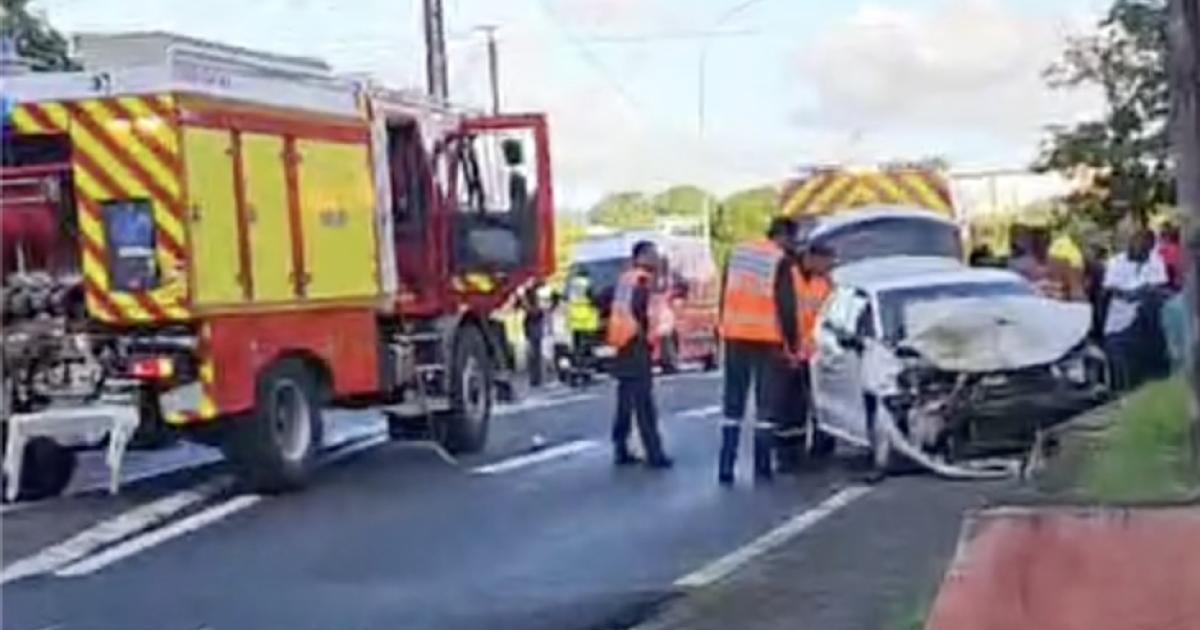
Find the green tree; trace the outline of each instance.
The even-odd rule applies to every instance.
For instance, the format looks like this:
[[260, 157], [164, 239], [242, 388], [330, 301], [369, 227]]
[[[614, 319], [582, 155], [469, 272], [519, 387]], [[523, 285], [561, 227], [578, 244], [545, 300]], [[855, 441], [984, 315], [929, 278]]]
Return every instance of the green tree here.
[[0, 32], [14, 40], [18, 54], [30, 62], [33, 72], [43, 72], [76, 70], [80, 67], [69, 57], [66, 38], [49, 24], [43, 16], [36, 15], [29, 10], [29, 0], [0, 0]]
[[702, 217], [704, 213], [716, 205], [716, 199], [708, 192], [694, 185], [676, 185], [654, 196], [650, 201], [656, 215], [663, 216]]
[[1102, 118], [1071, 125], [1052, 125], [1048, 130], [1050, 135], [1034, 167], [1040, 171], [1053, 170], [1091, 182], [1066, 200], [1073, 210], [1081, 210], [1109, 228], [1130, 215], [1141, 222], [1160, 205], [1173, 202], [1172, 167], [1168, 144], [1169, 97], [1166, 70], [1168, 54], [1167, 25], [1167, 0], [1115, 0], [1094, 33], [1070, 40], [1061, 60], [1045, 71], [1049, 85], [1059, 89], [1098, 88], [1106, 103]]
[[773, 187], [765, 186], [736, 192], [723, 200], [716, 209], [711, 222], [711, 238], [715, 257], [719, 266], [723, 268], [730, 250], [734, 244], [762, 234], [766, 231], [771, 219], [778, 211], [778, 193]]
[[554, 274], [549, 280], [549, 285], [560, 288], [565, 279], [573, 246], [586, 235], [586, 224], [581, 217], [560, 211], [555, 218], [555, 253], [556, 261]]
[[653, 227], [655, 222], [655, 212], [650, 201], [644, 194], [637, 192], [621, 192], [608, 195], [589, 210], [588, 219], [590, 223], [618, 229], [632, 229]]

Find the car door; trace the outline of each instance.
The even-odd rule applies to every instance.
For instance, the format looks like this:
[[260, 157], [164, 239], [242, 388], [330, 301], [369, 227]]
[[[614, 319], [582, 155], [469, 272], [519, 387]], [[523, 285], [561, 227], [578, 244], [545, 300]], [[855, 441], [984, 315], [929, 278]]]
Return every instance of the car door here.
[[844, 287], [835, 290], [822, 314], [817, 331], [817, 347], [812, 369], [813, 395], [819, 420], [826, 431], [846, 440], [865, 444], [867, 440], [862, 374], [862, 350], [864, 341], [858, 324], [867, 306], [867, 298], [853, 289]]

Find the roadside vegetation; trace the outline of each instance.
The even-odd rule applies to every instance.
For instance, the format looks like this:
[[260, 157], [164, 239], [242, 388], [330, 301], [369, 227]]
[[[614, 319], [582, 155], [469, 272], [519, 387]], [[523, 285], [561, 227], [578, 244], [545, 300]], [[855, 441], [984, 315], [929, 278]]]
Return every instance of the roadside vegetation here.
[[1200, 471], [1191, 461], [1189, 445], [1189, 425], [1188, 392], [1182, 377], [1151, 384], [1134, 393], [1115, 412], [1118, 418], [1102, 436], [1096, 448], [1080, 470], [1079, 489], [1085, 497], [1103, 503], [1138, 503], [1179, 501], [1200, 498]]

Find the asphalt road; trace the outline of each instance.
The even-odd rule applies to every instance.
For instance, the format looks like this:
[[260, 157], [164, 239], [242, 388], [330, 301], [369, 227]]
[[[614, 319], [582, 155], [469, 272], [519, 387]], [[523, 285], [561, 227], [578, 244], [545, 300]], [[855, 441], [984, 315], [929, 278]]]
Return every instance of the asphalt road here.
[[[586, 391], [559, 390], [502, 410], [494, 420], [487, 453], [450, 463], [430, 449], [378, 439], [379, 419], [369, 411], [337, 414], [341, 442], [305, 492], [260, 498], [229, 486], [223, 464], [201, 451], [168, 455], [195, 463], [170, 474], [151, 474], [115, 499], [80, 488], [78, 495], [4, 513], [3, 627], [12, 630], [146, 629], [150, 630], [450, 628], [579, 629], [626, 627], [680, 592], [680, 578], [717, 579], [710, 563], [727, 555], [747, 561], [762, 535], [797, 518], [853, 483], [856, 474], [846, 459], [802, 475], [754, 487], [743, 469], [737, 488], [721, 489], [715, 482], [719, 378], [712, 374], [687, 374], [659, 380], [658, 393], [666, 443], [677, 464], [670, 472], [613, 468], [607, 437], [613, 404], [611, 384], [601, 383]], [[859, 529], [879, 525], [875, 515]], [[13, 566], [35, 568], [17, 575]]]

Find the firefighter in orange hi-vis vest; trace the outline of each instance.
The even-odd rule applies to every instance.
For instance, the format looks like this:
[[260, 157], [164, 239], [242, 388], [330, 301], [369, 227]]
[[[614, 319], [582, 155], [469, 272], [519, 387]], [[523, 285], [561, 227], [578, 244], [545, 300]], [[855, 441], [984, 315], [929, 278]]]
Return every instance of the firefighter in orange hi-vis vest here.
[[[812, 412], [810, 367], [816, 344], [816, 325], [821, 311], [831, 291], [829, 273], [833, 263], [834, 252], [822, 244], [811, 244], [801, 251], [793, 276], [797, 306], [796, 314], [799, 342], [797, 354], [781, 397], [782, 406], [776, 421], [776, 448], [777, 464], [781, 472], [796, 472], [799, 468], [804, 450], [806, 437], [813, 440], [811, 447], [817, 450], [819, 444], [830, 445], [827, 438], [817, 435], [808, 415]], [[810, 429], [814, 431], [813, 435], [807, 435]]]
[[774, 422], [782, 388], [798, 350], [795, 287], [793, 279], [794, 260], [790, 252], [795, 245], [797, 226], [791, 219], [780, 217], [773, 220], [765, 237], [744, 243], [734, 248], [727, 263], [721, 307], [720, 331], [725, 347], [725, 358], [722, 442], [719, 457], [719, 482], [723, 485], [733, 484], [739, 438], [750, 390], [753, 385], [756, 404], [754, 440], [754, 467], [756, 479], [769, 480], [774, 475], [772, 458]]
[[615, 463], [620, 466], [633, 464], [639, 461], [629, 452], [628, 441], [635, 415], [648, 466], [661, 469], [670, 468], [673, 461], [664, 453], [658, 428], [657, 413], [653, 392], [651, 333], [653, 329], [650, 312], [650, 295], [655, 273], [659, 265], [655, 245], [648, 241], [641, 241], [633, 246], [631, 267], [620, 275], [613, 298], [607, 329], [607, 343], [617, 351], [610, 371], [617, 380], [617, 403], [612, 432]]

